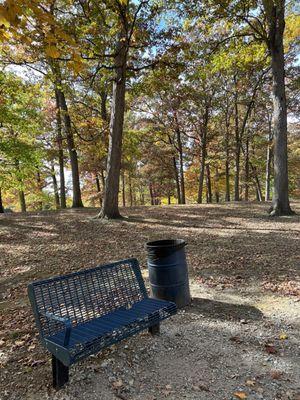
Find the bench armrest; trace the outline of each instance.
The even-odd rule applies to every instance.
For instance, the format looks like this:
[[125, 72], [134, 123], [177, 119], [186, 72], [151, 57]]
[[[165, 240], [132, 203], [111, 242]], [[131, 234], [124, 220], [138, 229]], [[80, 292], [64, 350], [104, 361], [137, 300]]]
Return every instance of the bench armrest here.
[[64, 345], [64, 346], [68, 346], [71, 332], [72, 326], [71, 320], [69, 318], [65, 317], [58, 316], [54, 314], [49, 312], [42, 313], [42, 315], [48, 319], [63, 324], [65, 328]]

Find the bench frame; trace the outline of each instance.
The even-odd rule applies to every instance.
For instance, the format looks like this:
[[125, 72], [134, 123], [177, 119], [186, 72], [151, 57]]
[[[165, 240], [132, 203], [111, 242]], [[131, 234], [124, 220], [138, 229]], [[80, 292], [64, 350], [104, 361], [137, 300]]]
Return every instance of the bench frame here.
[[[144, 329], [148, 329], [149, 333], [156, 335], [160, 333], [160, 321], [176, 313], [176, 305], [170, 302], [162, 301], [161, 310], [169, 309], [161, 317], [160, 313], [156, 318], [145, 321], [139, 328], [138, 323], [133, 333], [129, 330], [122, 339], [116, 338], [112, 338], [110, 342], [93, 351], [89, 351], [87, 355], [80, 355], [75, 359], [62, 357], [62, 351], [66, 352], [69, 347], [70, 339], [72, 332], [72, 322], [70, 316], [60, 316], [50, 311], [44, 310], [41, 311], [41, 301], [38, 301], [35, 290], [41, 286], [46, 287], [51, 300], [51, 284], [54, 291], [53, 284], [69, 279], [76, 278], [79, 274], [82, 278], [85, 274], [91, 274], [115, 268], [131, 268], [134, 272], [133, 277], [136, 291], [138, 286], [139, 288], [141, 299], [149, 299], [147, 293], [138, 262], [136, 259], [128, 259], [105, 265], [96, 267], [96, 268], [85, 270], [54, 278], [40, 281], [28, 285], [28, 293], [39, 332], [41, 342], [46, 349], [52, 353], [52, 364], [53, 386], [56, 390], [61, 388], [69, 381], [69, 366], [75, 362], [85, 358], [90, 354], [93, 354], [110, 345], [135, 334]], [[51, 337], [47, 338], [43, 329], [41, 318], [49, 324], [56, 324], [60, 326], [59, 334], [64, 330], [63, 345], [51, 342]], [[103, 315], [109, 316], [110, 312]], [[128, 285], [124, 290], [128, 290]], [[56, 308], [60, 305], [56, 303]], [[43, 294], [41, 299], [44, 301]], [[152, 300], [158, 302], [160, 300]], [[108, 336], [112, 335], [113, 331]], [[52, 307], [52, 300], [50, 302]]]

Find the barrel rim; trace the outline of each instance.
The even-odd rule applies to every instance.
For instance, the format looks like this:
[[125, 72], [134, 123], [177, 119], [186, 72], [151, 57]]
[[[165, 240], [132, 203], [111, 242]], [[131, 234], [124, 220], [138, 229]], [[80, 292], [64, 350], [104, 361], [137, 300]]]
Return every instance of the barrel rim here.
[[186, 243], [183, 239], [162, 239], [164, 240], [159, 240], [151, 241], [146, 243], [147, 248], [151, 249], [170, 248], [176, 248], [183, 247], [187, 244]]

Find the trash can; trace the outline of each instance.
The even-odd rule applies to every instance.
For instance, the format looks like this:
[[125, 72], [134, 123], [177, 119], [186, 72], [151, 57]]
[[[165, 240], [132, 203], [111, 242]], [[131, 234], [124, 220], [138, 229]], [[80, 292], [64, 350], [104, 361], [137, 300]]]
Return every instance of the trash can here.
[[162, 240], [149, 242], [146, 244], [148, 256], [148, 266], [151, 294], [151, 296], [154, 298], [172, 301], [176, 303], [177, 307], [180, 308], [190, 304], [191, 299], [190, 296], [188, 272], [185, 253], [186, 242], [180, 238], [176, 240]]

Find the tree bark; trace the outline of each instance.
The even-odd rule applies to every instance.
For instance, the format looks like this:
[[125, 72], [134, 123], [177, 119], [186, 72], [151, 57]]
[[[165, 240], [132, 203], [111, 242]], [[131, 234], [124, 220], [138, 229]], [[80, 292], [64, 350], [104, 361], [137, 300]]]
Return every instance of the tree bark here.
[[154, 205], [155, 203], [153, 190], [152, 183], [149, 183], [149, 187], [150, 197], [151, 205]]
[[66, 194], [65, 186], [64, 163], [63, 141], [62, 136], [62, 127], [61, 112], [59, 102], [59, 98], [57, 90], [55, 90], [56, 106], [56, 119], [57, 139], [58, 155], [59, 167], [60, 189], [60, 208], [62, 209], [66, 208]]
[[235, 89], [234, 98], [235, 120], [235, 167], [234, 188], [234, 200], [239, 202], [240, 198], [239, 192], [240, 178], [240, 161], [241, 145], [241, 141], [239, 129], [239, 123], [238, 104], [238, 100], [236, 76], [234, 77]]
[[214, 184], [214, 188], [216, 203], [219, 203], [220, 199], [219, 188], [219, 172], [218, 167], [217, 165], [215, 169]]
[[[177, 195], [177, 203], [180, 204], [181, 204], [181, 189], [179, 175], [178, 171], [177, 162], [175, 155], [173, 155], [172, 159], [173, 165], [175, 182]], [[172, 140], [170, 135], [168, 135], [168, 140], [170, 145], [174, 148], [174, 144]]]
[[99, 204], [101, 208], [102, 205], [102, 198], [101, 187], [99, 177], [97, 173], [96, 174], [95, 179], [97, 191], [99, 199]]
[[131, 175], [129, 172], [129, 191], [130, 207], [134, 206], [133, 205], [133, 197], [132, 182]]
[[59, 197], [57, 181], [56, 177], [55, 170], [53, 162], [51, 162], [51, 172], [53, 187], [54, 191], [55, 205], [57, 210], [60, 209], [60, 201]]
[[111, 112], [108, 155], [107, 164], [107, 171], [105, 187], [104, 199], [102, 208], [98, 216], [101, 218], [120, 218], [121, 216], [119, 210], [118, 200], [120, 173], [121, 164], [122, 146], [123, 130], [125, 107], [126, 74], [127, 62], [127, 40], [126, 35], [125, 22], [122, 22], [122, 26], [116, 51], [116, 55], [114, 61], [116, 75], [113, 84], [112, 107]]
[[4, 213], [4, 208], [2, 198], [2, 191], [0, 187], [0, 213]]
[[122, 175], [122, 203], [124, 208], [126, 205], [126, 192], [125, 188], [126, 190], [125, 185], [125, 174], [123, 170]]
[[203, 187], [205, 171], [206, 155], [206, 141], [202, 143], [202, 155], [200, 163], [199, 185], [198, 188], [198, 197], [197, 201], [199, 205], [200, 204], [202, 203], [203, 191]]
[[19, 190], [18, 192], [19, 196], [19, 200], [20, 206], [22, 212], [26, 212], [26, 204], [25, 195], [23, 190]]
[[262, 196], [262, 192], [260, 182], [258, 177], [257, 174], [256, 174], [254, 178], [255, 179], [256, 189], [257, 196], [257, 200], [261, 202], [263, 198]]
[[83, 207], [82, 199], [81, 198], [80, 179], [77, 152], [75, 147], [74, 138], [72, 130], [71, 119], [68, 111], [68, 107], [66, 101], [64, 93], [61, 89], [56, 89], [58, 93], [59, 102], [60, 108], [62, 112], [66, 134], [67, 143], [69, 154], [71, 167], [72, 177], [72, 182], [73, 196], [72, 207], [75, 208]]
[[200, 132], [201, 149], [201, 153], [200, 170], [199, 177], [198, 196], [197, 201], [200, 205], [202, 202], [203, 190], [203, 186], [205, 171], [205, 167], [207, 155], [207, 129], [208, 125], [209, 113], [210, 101], [206, 106], [204, 115], [203, 120], [203, 128], [201, 134]]
[[249, 135], [247, 135], [245, 150], [245, 201], [248, 201], [249, 199], [249, 183], [250, 175], [249, 156]]
[[207, 199], [207, 203], [212, 203], [212, 196], [211, 179], [210, 168], [209, 164], [206, 164], [206, 181]]
[[180, 185], [181, 199], [180, 203], [184, 204], [186, 203], [185, 194], [185, 189], [184, 172], [183, 151], [182, 141], [181, 137], [181, 133], [179, 127], [179, 125], [176, 112], [175, 112], [176, 132], [177, 147], [176, 145], [179, 157], [179, 165]]
[[107, 92], [105, 90], [101, 90], [100, 92], [101, 104], [101, 118], [106, 122], [108, 120], [107, 111], [106, 103], [107, 101]]
[[273, 138], [272, 125], [271, 118], [268, 118], [269, 129], [268, 138], [267, 150], [266, 163], [265, 187], [265, 201], [267, 201], [271, 200], [270, 191], [271, 193], [271, 172], [272, 168], [273, 152]]
[[285, 26], [285, 0], [279, 0], [275, 1], [267, 0], [263, 0], [263, 4], [267, 20], [268, 28], [268, 38], [267, 42], [271, 58], [271, 64], [273, 83], [273, 126], [274, 148], [274, 180], [273, 203], [270, 215], [289, 215], [293, 214], [289, 201], [289, 196], [287, 141], [287, 112], [285, 86], [285, 66], [284, 55], [283, 38]]
[[225, 140], [225, 158], [226, 156], [225, 163], [225, 201], [229, 202], [230, 200], [230, 169], [229, 150], [229, 123], [228, 112], [226, 112], [226, 121]]
[[[41, 195], [43, 194], [42, 185], [41, 179], [40, 172], [38, 169], [36, 175], [37, 187]], [[38, 202], [38, 206], [39, 210], [43, 210], [43, 204], [42, 200], [39, 200]]]

